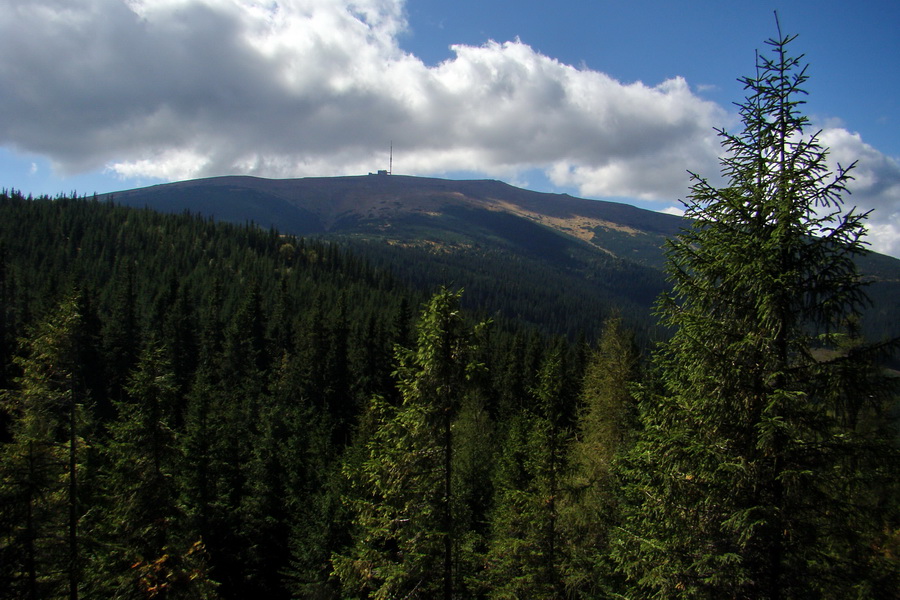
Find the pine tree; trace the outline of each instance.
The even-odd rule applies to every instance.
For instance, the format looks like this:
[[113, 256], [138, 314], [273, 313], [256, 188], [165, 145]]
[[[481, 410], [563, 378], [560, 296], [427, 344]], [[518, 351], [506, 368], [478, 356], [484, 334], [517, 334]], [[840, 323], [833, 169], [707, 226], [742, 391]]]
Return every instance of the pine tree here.
[[532, 390], [533, 406], [515, 416], [503, 449], [496, 485], [497, 495], [492, 517], [492, 538], [487, 557], [489, 578], [491, 583], [489, 596], [495, 598], [535, 597], [557, 599], [564, 597], [562, 570], [566, 550], [559, 522], [562, 491], [566, 477], [571, 436], [565, 370], [560, 350], [556, 348], [548, 354], [538, 373], [536, 388]]
[[187, 391], [198, 365], [200, 352], [195, 311], [192, 300], [185, 286], [181, 285], [178, 289], [174, 303], [165, 316], [160, 340], [165, 350], [168, 354], [168, 361], [171, 365], [177, 388], [179, 394], [184, 395]]
[[[198, 372], [186, 421], [187, 467], [189, 476], [197, 478], [198, 489], [189, 490], [198, 502], [193, 505], [201, 524], [200, 535], [209, 553], [212, 577], [221, 583], [220, 593], [223, 597], [240, 598], [249, 593], [258, 575], [253, 569], [258, 565], [250, 556], [252, 549], [248, 538], [254, 534], [242, 513], [243, 507], [253, 503], [250, 478], [254, 447], [260, 440], [260, 408], [266, 401], [269, 366], [268, 342], [265, 337], [266, 321], [258, 286], [250, 285], [224, 332], [221, 355]], [[210, 365], [218, 378], [211, 381], [206, 370]]]
[[443, 290], [433, 297], [423, 312], [418, 325], [417, 347], [413, 350], [399, 350], [397, 380], [402, 399], [400, 406], [394, 406], [380, 397], [372, 398], [366, 419], [371, 420], [373, 433], [366, 443], [363, 459], [346, 472], [357, 488], [345, 499], [355, 517], [354, 543], [347, 552], [333, 557], [334, 569], [348, 593], [370, 594], [375, 598], [452, 598], [454, 594], [455, 542], [459, 534], [454, 523], [453, 424], [466, 390], [471, 364], [470, 334], [459, 311], [459, 294]]
[[85, 315], [87, 308], [81, 292], [75, 292], [65, 299], [23, 342], [24, 355], [15, 359], [23, 374], [16, 381], [18, 387], [4, 398], [4, 407], [13, 417], [11, 442], [3, 447], [0, 486], [7, 515], [11, 517], [4, 552], [11, 561], [3, 569], [12, 597], [78, 599], [83, 565], [83, 542], [80, 522], [84, 512], [80, 482], [85, 470], [86, 439], [90, 417], [86, 407], [90, 400], [85, 367], [92, 350]]
[[274, 398], [264, 397], [258, 412], [259, 430], [253, 441], [249, 462], [244, 468], [247, 474], [246, 489], [240, 508], [242, 536], [247, 546], [245, 570], [247, 574], [244, 586], [265, 597], [274, 600], [285, 597], [281, 583], [281, 575], [289, 563], [288, 540], [289, 535], [288, 503], [296, 491], [288, 488], [288, 466], [303, 456], [305, 448], [299, 445], [289, 445], [290, 435], [297, 426], [295, 413], [292, 406], [274, 402]]
[[114, 403], [119, 417], [109, 425], [109, 439], [103, 448], [106, 466], [100, 480], [106, 503], [94, 518], [100, 521], [95, 530], [100, 543], [91, 567], [94, 594], [105, 597], [126, 598], [164, 597], [169, 598], [212, 598], [214, 587], [207, 577], [205, 553], [199, 540], [191, 538], [184, 526], [186, 521], [179, 505], [175, 474], [180, 459], [175, 428], [178, 396], [174, 374], [162, 348], [151, 342], [141, 353], [136, 367], [125, 387], [127, 397]]
[[136, 301], [134, 266], [132, 262], [124, 261], [124, 265], [116, 278], [110, 316], [104, 323], [103, 339], [104, 343], [103, 356], [109, 374], [107, 387], [110, 402], [121, 401], [124, 394], [124, 381], [134, 366], [138, 357], [140, 341]]
[[625, 330], [619, 318], [612, 318], [605, 321], [598, 347], [591, 356], [584, 375], [577, 437], [572, 446], [570, 475], [566, 483], [566, 496], [561, 513], [562, 529], [570, 547], [567, 557], [566, 586], [572, 596], [582, 598], [597, 598], [615, 588], [609, 556], [609, 541], [617, 518], [620, 498], [619, 485], [614, 469], [615, 459], [629, 448], [635, 435], [636, 403], [632, 396], [632, 388], [639, 380], [639, 354], [631, 333]]
[[[15, 351], [15, 336], [17, 324], [17, 317], [15, 313], [14, 299], [16, 294], [16, 284], [14, 274], [10, 272], [8, 252], [5, 243], [0, 240], [0, 389], [5, 389], [11, 382], [12, 361]], [[0, 411], [0, 443], [6, 441], [7, 427], [6, 415]]]
[[544, 451], [532, 434], [532, 416], [524, 412], [510, 417], [496, 460], [494, 480], [495, 496], [490, 516], [490, 545], [486, 554], [486, 584], [488, 596], [496, 598], [542, 597], [553, 592], [543, 579], [542, 556], [540, 545], [540, 525], [546, 518], [541, 496], [535, 488], [532, 462], [533, 456]]
[[485, 406], [483, 382], [473, 383], [473, 390], [464, 396], [452, 428], [454, 448], [452, 470], [453, 501], [452, 512], [455, 532], [453, 541], [454, 571], [455, 588], [457, 597], [477, 597], [484, 586], [484, 557], [490, 532], [489, 513], [493, 496], [492, 475], [497, 448], [496, 427]]
[[729, 184], [720, 190], [696, 174], [685, 214], [694, 221], [668, 248], [668, 270], [675, 291], [659, 303], [663, 322], [676, 332], [656, 357], [664, 391], [642, 396], [640, 406], [643, 431], [624, 470], [629, 502], [616, 553], [621, 571], [630, 579], [633, 595], [645, 598], [854, 598], [884, 565], [872, 552], [886, 523], [871, 495], [890, 488], [889, 465], [896, 465], [896, 450], [880, 433], [847, 426], [835, 396], [854, 396], [855, 389], [835, 390], [837, 371], [859, 369], [864, 352], [830, 358], [815, 351], [827, 347], [843, 323], [862, 309], [866, 298], [853, 259], [863, 252], [864, 215], [843, 208], [842, 196], [851, 177], [849, 167], [830, 171], [816, 133], [807, 133], [808, 119], [800, 113], [807, 68], [787, 51], [794, 37], [780, 34], [769, 42], [773, 58], [759, 56], [756, 75], [742, 79], [749, 95], [740, 108], [744, 129], [738, 134], [719, 131], [725, 151], [721, 169]]
[[[335, 581], [329, 581], [331, 552], [335, 547], [341, 524], [336, 514], [340, 506], [337, 482], [341, 481], [339, 456], [332, 446], [331, 416], [310, 396], [305, 366], [297, 358], [284, 355], [274, 383], [271, 404], [267, 407], [266, 434], [257, 445], [255, 463], [265, 461], [268, 479], [261, 481], [253, 477], [254, 487], [262, 484], [270, 496], [267, 500], [274, 508], [260, 505], [258, 492], [253, 495], [258, 510], [249, 514], [251, 519], [267, 519], [270, 526], [282, 529], [268, 540], [286, 545], [286, 550], [276, 563], [284, 587], [296, 598], [328, 598]], [[272, 516], [280, 513], [285, 517], [280, 523], [271, 523]]]

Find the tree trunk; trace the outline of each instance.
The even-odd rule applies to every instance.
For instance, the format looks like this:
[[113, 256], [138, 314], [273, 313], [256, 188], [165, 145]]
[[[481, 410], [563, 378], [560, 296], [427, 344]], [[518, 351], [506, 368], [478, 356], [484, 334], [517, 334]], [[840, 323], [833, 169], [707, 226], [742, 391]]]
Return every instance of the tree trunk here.
[[69, 496], [68, 500], [69, 508], [69, 523], [68, 530], [69, 552], [69, 600], [78, 600], [78, 576], [77, 526], [78, 518], [77, 508], [76, 447], [77, 443], [76, 426], [76, 401], [75, 392], [73, 391], [69, 417], [70, 421], [69, 452]]
[[443, 527], [444, 531], [443, 550], [443, 577], [443, 594], [444, 600], [452, 600], [452, 538], [451, 534], [452, 520], [451, 494], [452, 490], [452, 438], [450, 412], [448, 407], [445, 414], [444, 427], [444, 502]]

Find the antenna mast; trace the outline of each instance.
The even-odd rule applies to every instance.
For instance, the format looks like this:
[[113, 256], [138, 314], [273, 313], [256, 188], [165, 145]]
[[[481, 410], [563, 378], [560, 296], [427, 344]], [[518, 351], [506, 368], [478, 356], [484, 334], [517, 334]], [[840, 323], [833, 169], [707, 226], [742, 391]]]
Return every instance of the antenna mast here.
[[392, 173], [392, 141], [391, 139], [390, 146], [390, 152], [389, 167], [388, 174], [391, 175]]

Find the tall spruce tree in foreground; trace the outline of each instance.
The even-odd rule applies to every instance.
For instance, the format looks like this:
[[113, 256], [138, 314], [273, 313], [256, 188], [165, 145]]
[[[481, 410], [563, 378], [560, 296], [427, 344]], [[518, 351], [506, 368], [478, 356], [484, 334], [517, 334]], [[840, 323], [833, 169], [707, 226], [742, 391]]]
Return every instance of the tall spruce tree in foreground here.
[[[896, 589], [896, 565], [881, 550], [883, 532], [897, 527], [891, 507], [892, 470], [897, 464], [896, 446], [878, 424], [887, 404], [868, 374], [879, 374], [867, 366], [873, 347], [844, 352], [834, 344], [843, 325], [867, 302], [853, 262], [863, 251], [863, 215], [842, 209], [850, 168], [827, 169], [825, 151], [799, 111], [807, 74], [801, 58], [787, 53], [793, 37], [780, 33], [768, 42], [773, 54], [759, 57], [755, 75], [742, 79], [749, 95], [740, 108], [744, 129], [738, 134], [719, 131], [725, 152], [721, 170], [729, 183], [721, 190], [695, 174], [686, 214], [694, 223], [668, 247], [668, 271], [675, 290], [658, 304], [661, 317], [675, 332], [656, 357], [663, 392], [641, 398], [642, 433], [624, 468], [628, 506], [614, 554], [635, 598], [838, 598], [890, 596]], [[847, 418], [848, 407], [869, 418]]]

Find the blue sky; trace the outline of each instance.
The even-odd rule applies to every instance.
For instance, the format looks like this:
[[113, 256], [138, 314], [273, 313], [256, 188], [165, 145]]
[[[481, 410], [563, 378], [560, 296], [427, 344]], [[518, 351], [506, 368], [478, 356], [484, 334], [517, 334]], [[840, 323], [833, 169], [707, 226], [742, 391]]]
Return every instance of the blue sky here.
[[490, 39], [501, 41], [519, 38], [536, 50], [568, 64], [583, 65], [608, 74], [624, 82], [639, 80], [652, 84], [680, 75], [705, 96], [726, 106], [743, 98], [743, 89], [736, 79], [751, 72], [755, 50], [765, 48], [764, 41], [776, 33], [774, 11], [778, 11], [783, 31], [800, 35], [794, 47], [810, 61], [809, 114], [820, 112], [825, 116], [843, 120], [853, 129], [864, 133], [865, 140], [893, 156], [900, 156], [900, 2], [870, 0], [853, 5], [832, 1], [744, 2], [728, 0], [661, 1], [587, 0], [552, 3], [530, 0], [487, 1], [461, 0], [451, 3], [434, 0], [418, 0], [407, 5], [412, 32], [400, 41], [422, 59], [433, 64], [451, 57], [448, 47], [457, 43], [479, 45]]
[[800, 34], [793, 47], [810, 61], [807, 112], [840, 162], [859, 159], [858, 180], [848, 201], [873, 210], [869, 237], [875, 249], [900, 257], [900, 70], [896, 65], [900, 50], [900, 3], [889, 1], [856, 3], [795, 0], [790, 2], [569, 0], [554, 3], [525, 0], [407, 0], [0, 0], [0, 76], [10, 84], [0, 94], [0, 186], [35, 194], [107, 192], [171, 180], [239, 173], [276, 177], [358, 174], [386, 167], [389, 143], [394, 142], [394, 172], [418, 175], [495, 178], [534, 189], [625, 201], [656, 210], [674, 210], [687, 191], [686, 168], [715, 177], [719, 146], [712, 127], [738, 128], [733, 103], [744, 98], [737, 78], [753, 70], [754, 54], [775, 31], [775, 9], [785, 31]]

